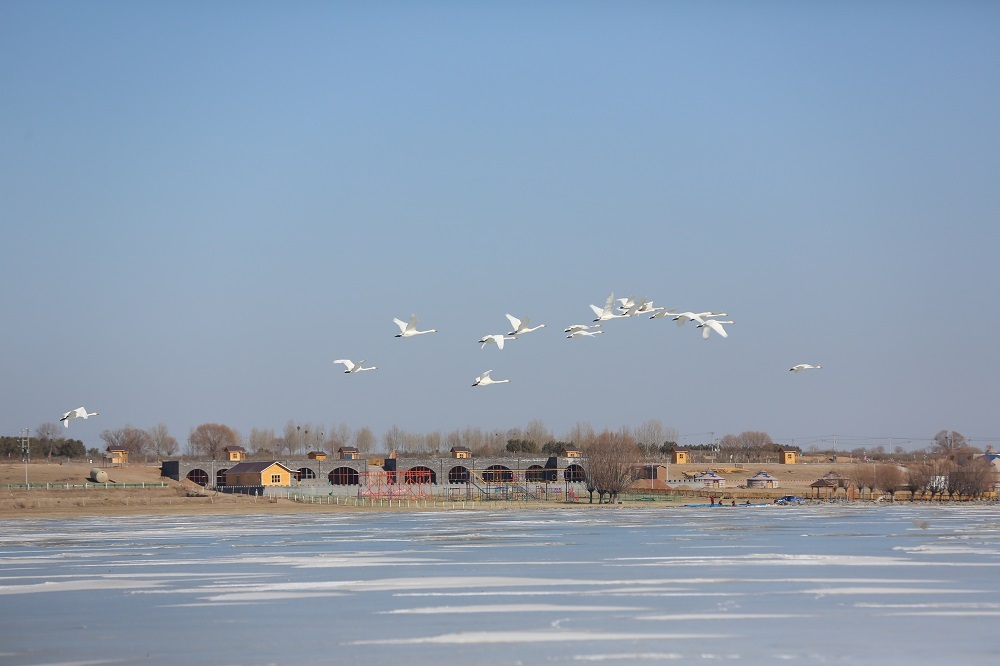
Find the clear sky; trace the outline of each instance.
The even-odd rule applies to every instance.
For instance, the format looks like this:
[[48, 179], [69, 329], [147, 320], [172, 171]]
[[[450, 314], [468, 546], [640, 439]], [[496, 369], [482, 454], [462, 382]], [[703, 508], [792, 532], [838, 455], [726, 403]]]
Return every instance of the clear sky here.
[[[611, 430], [656, 418], [692, 443], [746, 430], [764, 430], [778, 441], [923, 445], [941, 429], [958, 430], [979, 446], [998, 442], [997, 253], [1000, 241], [1000, 4], [985, 2], [62, 2], [0, 2], [0, 209], [3, 249], [0, 434], [33, 429], [81, 405], [102, 415], [73, 423], [68, 434], [99, 447], [101, 429], [165, 423], [181, 444], [199, 423], [281, 430], [289, 420], [419, 432], [520, 427], [539, 418], [559, 437], [580, 421]], [[614, 320], [594, 339], [566, 340], [563, 327], [589, 321], [611, 291], [686, 310], [723, 310], [736, 322], [725, 340], [664, 319]], [[500, 350], [478, 346], [480, 336], [508, 331], [507, 312], [548, 325]], [[440, 333], [398, 340], [392, 318], [413, 314]], [[336, 358], [366, 359], [380, 370], [345, 376]], [[509, 384], [472, 389], [473, 378], [488, 368]], [[790, 374], [796, 363], [821, 363], [821, 371]]]

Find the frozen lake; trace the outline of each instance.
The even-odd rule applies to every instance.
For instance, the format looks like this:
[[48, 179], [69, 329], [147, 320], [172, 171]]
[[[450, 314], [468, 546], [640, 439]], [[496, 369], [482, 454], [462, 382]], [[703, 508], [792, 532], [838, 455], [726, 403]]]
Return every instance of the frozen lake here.
[[1000, 509], [994, 506], [936, 507], [902, 504], [874, 507], [827, 506], [528, 510], [237, 516], [184, 516], [0, 522], [0, 661], [3, 665], [148, 663], [223, 664], [552, 664], [664, 662], [688, 663], [899, 664], [996, 664], [1000, 658]]

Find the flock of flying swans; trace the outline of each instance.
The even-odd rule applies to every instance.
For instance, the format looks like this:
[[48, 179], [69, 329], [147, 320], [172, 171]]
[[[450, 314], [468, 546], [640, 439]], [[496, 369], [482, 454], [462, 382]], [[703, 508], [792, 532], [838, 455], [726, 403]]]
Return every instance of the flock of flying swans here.
[[[594, 337], [605, 332], [601, 325], [607, 321], [645, 315], [652, 319], [671, 317], [680, 327], [689, 321], [695, 322], [697, 328], [701, 329], [703, 338], [708, 339], [713, 331], [724, 339], [729, 336], [723, 325], [733, 325], [735, 321], [719, 319], [728, 315], [722, 312], [707, 311], [701, 312], [678, 312], [673, 308], [654, 306], [653, 301], [643, 298], [638, 300], [634, 297], [615, 299], [613, 292], [607, 299], [603, 307], [589, 305], [596, 317], [591, 324], [574, 324], [564, 329], [568, 339]], [[501, 333], [485, 335], [479, 341], [482, 350], [488, 345], [494, 345], [502, 351], [506, 341], [514, 340], [523, 335], [544, 328], [545, 324], [531, 326], [528, 318], [520, 319], [508, 313], [506, 317], [513, 329], [505, 334]], [[401, 331], [394, 337], [403, 338], [437, 332], [437, 329], [417, 330], [418, 319], [414, 313], [406, 322], [396, 318], [392, 319]], [[345, 365], [345, 375], [370, 370], [377, 370], [377, 366], [364, 367], [365, 360], [357, 363], [347, 359], [340, 359], [333, 362]], [[508, 383], [509, 379], [498, 380], [492, 379], [489, 370], [474, 379], [473, 387], [493, 384]], [[820, 365], [800, 364], [789, 369], [794, 373], [807, 369], [819, 369]]]
[[[645, 314], [651, 319], [663, 318], [669, 316], [681, 327], [688, 321], [696, 322], [696, 327], [702, 329], [702, 337], [707, 340], [713, 331], [723, 338], [729, 337], [723, 325], [735, 324], [732, 320], [723, 321], [717, 318], [729, 315], [710, 311], [696, 313], [689, 311], [676, 313], [674, 308], [655, 307], [652, 301], [644, 298], [636, 301], [634, 297], [615, 300], [613, 292], [602, 308], [592, 304], [590, 306], [596, 316], [591, 324], [575, 324], [563, 329], [569, 339], [592, 337], [604, 333], [602, 325], [605, 321]], [[528, 318], [520, 319], [510, 314], [505, 314], [513, 330], [505, 334], [490, 334], [480, 339], [481, 349], [492, 343], [500, 350], [504, 349], [504, 341], [513, 340], [522, 335], [544, 328], [545, 323], [532, 327]], [[436, 333], [438, 329], [417, 330], [418, 319], [414, 313], [407, 322], [396, 318], [392, 319], [401, 331], [395, 337], [406, 338], [429, 333]], [[378, 369], [378, 366], [364, 366], [365, 360], [354, 362], [348, 359], [337, 359], [332, 363], [345, 365], [345, 374], [353, 374]], [[60, 420], [68, 429], [70, 420], [77, 418], [87, 419], [91, 416], [98, 416], [99, 412], [88, 412], [85, 407], [79, 407], [64, 414]], [[504, 383], [510, 383], [509, 379], [495, 380], [490, 377], [491, 369], [474, 378], [473, 387]], [[798, 364], [788, 370], [794, 374], [804, 370], [822, 369], [822, 365]]]

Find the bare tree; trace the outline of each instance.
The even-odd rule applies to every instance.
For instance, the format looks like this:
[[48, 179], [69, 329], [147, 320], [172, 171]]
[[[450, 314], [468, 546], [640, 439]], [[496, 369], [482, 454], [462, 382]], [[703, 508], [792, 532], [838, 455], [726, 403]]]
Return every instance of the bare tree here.
[[235, 446], [238, 439], [236, 432], [227, 426], [220, 424], [209, 423], [200, 425], [192, 431], [188, 439], [189, 447], [193, 454], [207, 456], [213, 460], [217, 458], [223, 449], [228, 446]]
[[882, 463], [877, 466], [874, 483], [874, 487], [881, 492], [889, 495], [891, 501], [895, 501], [895, 493], [899, 490], [905, 488], [906, 479], [904, 471], [896, 465], [892, 463]]
[[280, 454], [283, 453], [289, 456], [293, 454], [297, 449], [298, 445], [299, 428], [293, 420], [289, 420], [283, 428], [281, 437], [276, 448], [276, 452]]
[[403, 451], [406, 445], [405, 434], [395, 423], [383, 436], [383, 446], [388, 454], [398, 454]]
[[166, 424], [161, 422], [146, 430], [146, 434], [150, 451], [158, 458], [176, 455], [180, 448], [176, 439], [169, 434]]
[[35, 432], [36, 437], [49, 458], [53, 455], [57, 453], [64, 437], [62, 428], [56, 423], [49, 422], [38, 425]]
[[737, 461], [741, 459], [742, 451], [740, 438], [732, 434], [728, 434], [721, 437], [718, 443], [720, 455], [725, 459], [733, 461]]
[[328, 442], [329, 440], [331, 451], [335, 451], [344, 446], [350, 445], [352, 441], [356, 441], [356, 435], [350, 426], [342, 422], [330, 428]]
[[442, 440], [442, 434], [440, 430], [429, 433], [424, 436], [424, 451], [432, 455], [437, 455], [441, 452]]
[[929, 466], [922, 463], [918, 463], [907, 466], [905, 474], [904, 489], [910, 493], [910, 501], [914, 501], [915, 497], [918, 492], [923, 493], [927, 491], [932, 474]]
[[122, 428], [105, 430], [100, 433], [101, 439], [106, 443], [109, 448], [117, 448], [124, 449], [132, 457], [137, 458], [146, 454], [149, 447], [148, 437], [146, 432], [128, 424]]
[[553, 439], [553, 435], [541, 419], [534, 419], [529, 422], [524, 432], [524, 439], [533, 442], [540, 448], [549, 441]]
[[273, 429], [267, 429], [251, 428], [247, 447], [252, 455], [272, 456], [277, 446], [275, 432]]
[[770, 448], [774, 445], [770, 437], [766, 432], [754, 431], [743, 431], [738, 437], [740, 451], [744, 454], [746, 462], [762, 462]]
[[591, 485], [599, 494], [599, 504], [607, 494], [609, 503], [613, 503], [617, 498], [632, 482], [632, 466], [639, 457], [639, 450], [634, 438], [626, 428], [616, 434], [605, 430], [584, 450], [588, 489]]
[[371, 429], [366, 426], [354, 432], [353, 442], [360, 453], [364, 454], [368, 454], [372, 453], [376, 444], [376, 438]]
[[968, 446], [966, 439], [961, 433], [954, 431], [940, 430], [934, 437], [934, 443], [932, 447], [933, 452], [950, 460], [955, 460], [959, 452]]
[[578, 448], [583, 451], [596, 442], [597, 436], [592, 426], [586, 422], [577, 422], [564, 439], [572, 443]]
[[41, 440], [59, 440], [64, 438], [63, 432], [64, 428], [60, 427], [57, 423], [49, 422], [38, 425], [35, 432], [37, 438]]
[[849, 476], [851, 482], [860, 490], [860, 499], [864, 499], [864, 491], [866, 487], [869, 489], [869, 498], [874, 499], [873, 495], [877, 482], [877, 473], [874, 465], [862, 464], [854, 468]]
[[994, 474], [992, 466], [988, 459], [981, 457], [972, 459], [956, 467], [952, 474], [954, 481], [949, 483], [949, 493], [954, 485], [954, 492], [963, 497], [970, 499], [978, 499], [992, 487], [994, 480]]
[[486, 441], [486, 437], [480, 428], [470, 427], [465, 428], [462, 432], [462, 444], [470, 449], [476, 455], [483, 455]]

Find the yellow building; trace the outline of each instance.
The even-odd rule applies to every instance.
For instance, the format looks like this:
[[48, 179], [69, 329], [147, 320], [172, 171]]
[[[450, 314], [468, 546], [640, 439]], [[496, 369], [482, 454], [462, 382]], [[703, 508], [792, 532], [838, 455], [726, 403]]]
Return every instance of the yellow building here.
[[256, 461], [254, 462], [242, 462], [229, 469], [225, 473], [226, 486], [290, 486], [295, 472], [278, 461]]
[[690, 461], [689, 455], [689, 451], [682, 449], [674, 449], [671, 453], [671, 463], [679, 465], [684, 464], [688, 464]]
[[321, 461], [327, 459], [327, 454], [324, 452], [314, 451], [316, 452], [311, 452], [306, 455], [310, 459]]
[[458, 459], [462, 459], [471, 458], [471, 451], [468, 447], [462, 446], [452, 446], [451, 451], [452, 457]]
[[565, 446], [561, 452], [561, 456], [569, 458], [578, 458], [582, 457], [582, 451], [578, 448], [574, 446]]
[[781, 449], [780, 454], [780, 460], [781, 464], [798, 464], [800, 461], [801, 452], [797, 450], [791, 449]]
[[246, 457], [247, 453], [244, 447], [236, 445], [223, 447], [223, 453], [227, 461], [234, 462], [238, 462], [243, 461]]
[[104, 457], [106, 464], [113, 465], [123, 465], [128, 463], [128, 451], [124, 448], [108, 446]]
[[358, 447], [348, 446], [343, 446], [338, 449], [338, 452], [340, 459], [356, 459], [360, 458], [360, 453]]

